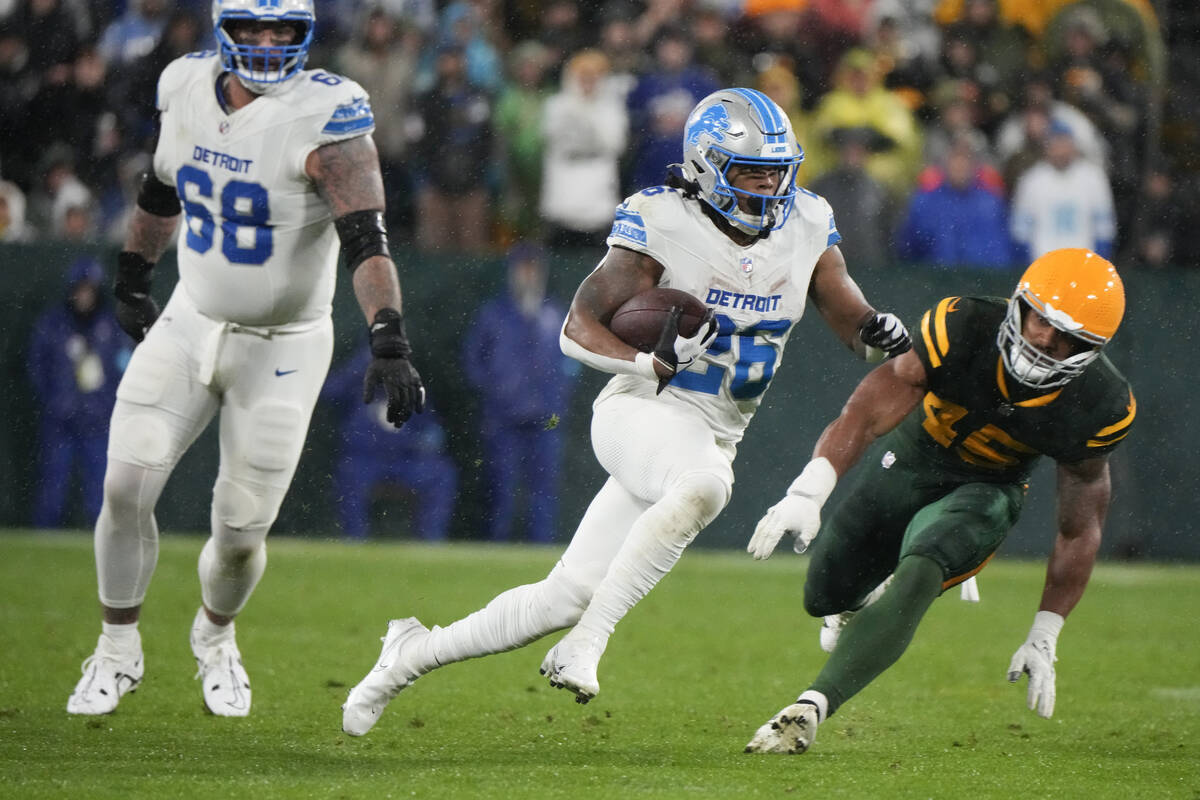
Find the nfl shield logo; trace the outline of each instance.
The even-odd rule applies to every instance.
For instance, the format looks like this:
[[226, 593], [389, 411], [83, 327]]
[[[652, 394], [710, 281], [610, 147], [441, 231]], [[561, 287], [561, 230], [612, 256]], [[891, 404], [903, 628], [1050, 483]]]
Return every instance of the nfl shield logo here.
[[229, 121], [222, 120], [219, 124], [219, 132], [223, 135], [228, 134], [231, 127]]
[[747, 256], [743, 256], [740, 261], [740, 267], [742, 272], [747, 275], [751, 274], [753, 270], [753, 260]]

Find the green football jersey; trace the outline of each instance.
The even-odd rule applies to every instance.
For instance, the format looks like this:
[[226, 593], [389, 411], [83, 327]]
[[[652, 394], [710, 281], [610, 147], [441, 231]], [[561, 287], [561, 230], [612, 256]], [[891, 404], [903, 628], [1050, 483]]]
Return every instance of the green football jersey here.
[[1102, 354], [1079, 377], [1053, 390], [1031, 390], [1018, 383], [1004, 369], [996, 338], [1007, 309], [1007, 301], [999, 298], [947, 297], [923, 315], [912, 346], [926, 369], [928, 389], [921, 403], [884, 441], [892, 457], [927, 464], [944, 479], [997, 482], [1025, 482], [1038, 458], [1043, 454], [1063, 463], [1071, 463], [1111, 452], [1130, 431], [1136, 412], [1136, 403], [1128, 382]]

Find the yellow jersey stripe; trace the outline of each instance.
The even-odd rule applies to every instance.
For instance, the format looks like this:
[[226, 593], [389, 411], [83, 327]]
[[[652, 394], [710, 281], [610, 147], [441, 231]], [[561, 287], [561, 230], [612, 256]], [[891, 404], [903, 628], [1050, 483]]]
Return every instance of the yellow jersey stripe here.
[[937, 368], [941, 366], [941, 359], [934, 345], [930, 330], [930, 321], [931, 311], [926, 311], [921, 320], [920, 326], [922, 335], [932, 368]]
[[1096, 439], [1106, 437], [1123, 429], [1128, 427], [1132, 422], [1136, 415], [1136, 401], [1130, 390], [1130, 401], [1127, 407], [1128, 413], [1126, 417], [1119, 421], [1098, 431], [1095, 435]]
[[1130, 431], [1125, 431], [1127, 432], [1113, 438], [1102, 441], [1095, 439], [1087, 440], [1087, 447], [1102, 447], [1114, 444], [1129, 435]]
[[938, 348], [942, 356], [948, 355], [949, 345], [948, 334], [946, 324], [946, 316], [950, 307], [957, 299], [956, 297], [944, 298], [937, 306], [935, 317], [935, 329], [937, 340]]

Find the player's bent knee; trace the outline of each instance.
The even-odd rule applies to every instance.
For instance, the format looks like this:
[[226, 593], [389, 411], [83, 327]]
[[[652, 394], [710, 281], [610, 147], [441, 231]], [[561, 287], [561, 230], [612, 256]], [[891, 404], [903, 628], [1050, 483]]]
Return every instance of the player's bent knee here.
[[715, 518], [730, 500], [732, 492], [731, 482], [725, 477], [711, 472], [691, 472], [681, 477], [674, 488], [682, 493], [685, 506], [693, 510], [701, 527], [706, 526]]
[[275, 472], [291, 469], [297, 461], [304, 442], [306, 427], [305, 417], [299, 406], [278, 401], [266, 401], [256, 405], [251, 414], [252, 439], [246, 451], [246, 462], [253, 468], [269, 472]]
[[214, 486], [213, 510], [214, 534], [220, 546], [239, 546], [253, 549], [266, 535], [277, 514], [283, 492], [262, 492], [222, 475]]

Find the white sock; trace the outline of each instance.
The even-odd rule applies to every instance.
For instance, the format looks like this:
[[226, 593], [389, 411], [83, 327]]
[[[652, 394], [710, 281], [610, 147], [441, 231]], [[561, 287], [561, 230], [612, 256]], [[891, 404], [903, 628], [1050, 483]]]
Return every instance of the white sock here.
[[198, 611], [193, 625], [193, 629], [196, 641], [205, 644], [213, 644], [227, 638], [233, 638], [235, 634], [235, 623], [231, 621], [228, 625], [218, 625], [210, 620], [203, 605]]
[[111, 639], [114, 643], [123, 648], [132, 648], [140, 645], [140, 635], [137, 621], [127, 624], [117, 624], [102, 622], [102, 632]]
[[819, 722], [824, 722], [827, 716], [828, 704], [828, 698], [822, 693], [811, 689], [805, 691], [797, 698], [797, 702], [805, 702], [813, 704], [818, 709], [818, 714]]

